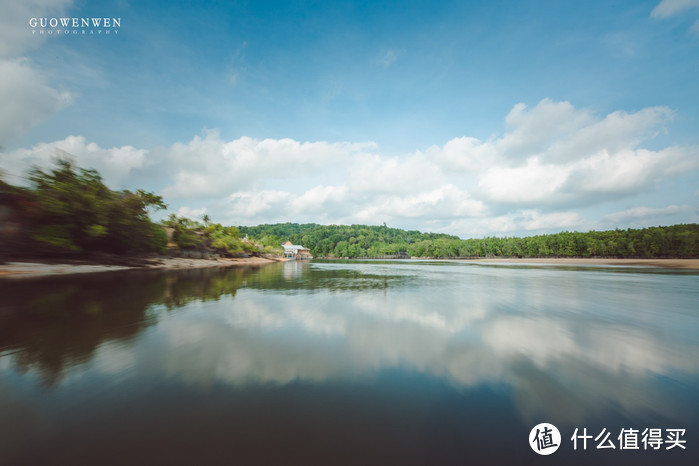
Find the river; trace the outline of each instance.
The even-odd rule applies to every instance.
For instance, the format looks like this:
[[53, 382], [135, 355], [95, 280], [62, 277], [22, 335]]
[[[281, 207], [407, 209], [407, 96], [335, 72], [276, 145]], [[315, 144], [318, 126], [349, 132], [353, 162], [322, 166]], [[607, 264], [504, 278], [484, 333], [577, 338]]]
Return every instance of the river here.
[[[698, 272], [646, 267], [522, 265], [429, 261], [288, 262], [251, 269], [207, 269], [172, 271], [132, 271], [46, 279], [0, 281], [0, 464], [537, 464], [545, 459], [534, 451], [551, 451], [550, 464], [699, 464], [699, 276]], [[556, 447], [531, 440], [537, 424], [546, 422], [555, 425], [562, 435]]]

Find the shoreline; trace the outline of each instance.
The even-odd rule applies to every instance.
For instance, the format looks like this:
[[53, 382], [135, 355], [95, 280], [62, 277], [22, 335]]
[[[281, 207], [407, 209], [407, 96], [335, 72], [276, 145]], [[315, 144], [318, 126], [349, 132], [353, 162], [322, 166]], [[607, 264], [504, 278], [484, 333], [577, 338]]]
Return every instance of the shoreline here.
[[[462, 262], [476, 262], [486, 264], [505, 264], [524, 265], [528, 264], [537, 265], [582, 265], [605, 266], [653, 267], [693, 270], [699, 270], [699, 259], [694, 259], [672, 258], [667, 259], [649, 258], [644, 259], [636, 258], [583, 258], [579, 257], [569, 258], [529, 258], [501, 257], [445, 258], [418, 257], [413, 257], [406, 259], [399, 259], [401, 261], [439, 261]], [[398, 260], [398, 259], [384, 259], [380, 258], [372, 259], [360, 258], [354, 259], [332, 258], [318, 258], [331, 261], [336, 260]]]
[[54, 263], [35, 261], [14, 261], [0, 264], [0, 279], [32, 278], [39, 277], [72, 275], [77, 274], [109, 272], [132, 270], [175, 270], [182, 269], [244, 267], [253, 267], [271, 264], [284, 261], [280, 259], [275, 259], [264, 257], [234, 258], [204, 259], [180, 258], [163, 257], [165, 258], [150, 258], [141, 266], [125, 265], [116, 265], [85, 263]]
[[473, 259], [455, 259], [459, 261], [489, 263], [532, 264], [571, 265], [604, 265], [621, 266], [654, 267], [699, 270], [699, 259], [626, 259], [604, 258], [475, 258]]
[[[130, 270], [175, 270], [207, 268], [254, 267], [287, 261], [289, 259], [262, 257], [205, 259], [163, 257], [149, 259], [141, 265], [117, 265], [86, 263], [58, 263], [20, 260], [0, 264], [0, 279], [14, 279], [72, 275], [77, 274], [110, 272]], [[699, 270], [699, 259], [625, 259], [603, 258], [499, 258], [438, 259], [416, 258], [406, 260], [439, 260], [465, 262], [475, 262], [485, 264], [544, 265], [574, 265], [652, 267], [693, 270]]]

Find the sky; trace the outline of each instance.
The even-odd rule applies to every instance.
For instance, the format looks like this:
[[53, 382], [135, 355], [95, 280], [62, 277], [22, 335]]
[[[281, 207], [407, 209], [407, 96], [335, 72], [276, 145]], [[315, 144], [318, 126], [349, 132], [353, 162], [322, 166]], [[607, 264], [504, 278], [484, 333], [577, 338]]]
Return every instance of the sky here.
[[[51, 168], [58, 157], [69, 157], [80, 167], [98, 169], [111, 189], [144, 189], [162, 195], [171, 213], [235, 226], [282, 222], [380, 225], [470, 237], [515, 236], [699, 222], [699, 0], [479, 1], [198, 1], [0, 0], [0, 171], [7, 182], [24, 184], [30, 167]], [[42, 27], [40, 18], [106, 18], [119, 18], [118, 27]]]

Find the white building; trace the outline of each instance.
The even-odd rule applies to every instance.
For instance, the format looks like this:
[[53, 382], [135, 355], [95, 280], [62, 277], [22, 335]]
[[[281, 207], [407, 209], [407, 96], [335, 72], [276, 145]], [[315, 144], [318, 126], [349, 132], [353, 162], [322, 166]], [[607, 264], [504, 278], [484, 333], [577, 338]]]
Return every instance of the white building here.
[[293, 258], [299, 260], [303, 260], [312, 259], [313, 257], [309, 249], [304, 247], [300, 245], [294, 245], [289, 241], [288, 241], [282, 245], [283, 249], [283, 253], [285, 258]]

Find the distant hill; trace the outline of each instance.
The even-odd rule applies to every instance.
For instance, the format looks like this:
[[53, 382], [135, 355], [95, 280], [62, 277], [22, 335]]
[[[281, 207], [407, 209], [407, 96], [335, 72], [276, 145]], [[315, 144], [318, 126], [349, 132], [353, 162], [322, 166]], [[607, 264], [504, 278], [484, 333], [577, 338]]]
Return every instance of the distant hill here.
[[451, 258], [464, 257], [608, 257], [631, 258], [699, 258], [699, 224], [685, 224], [637, 229], [579, 232], [564, 232], [553, 234], [524, 237], [489, 237], [477, 239], [462, 239], [453, 235], [430, 233], [379, 226], [357, 225], [329, 225], [285, 223], [259, 225], [252, 227], [238, 226], [241, 235], [248, 235], [264, 244], [278, 247], [286, 240], [308, 247], [315, 257], [348, 257], [353, 258], [394, 256], [402, 253], [415, 257]]

